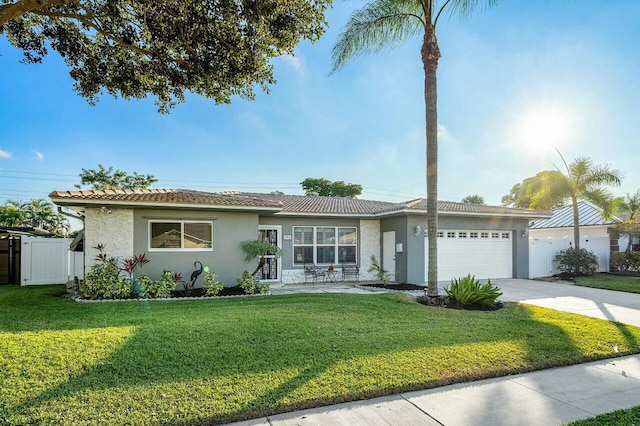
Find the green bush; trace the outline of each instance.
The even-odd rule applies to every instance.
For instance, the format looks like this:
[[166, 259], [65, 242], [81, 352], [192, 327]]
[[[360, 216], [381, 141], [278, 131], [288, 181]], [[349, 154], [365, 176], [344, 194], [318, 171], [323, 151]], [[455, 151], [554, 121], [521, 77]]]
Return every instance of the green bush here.
[[265, 293], [269, 291], [269, 284], [255, 281], [254, 276], [250, 272], [245, 270], [242, 274], [241, 278], [237, 279], [237, 284], [241, 287], [246, 294]]
[[221, 282], [216, 281], [216, 274], [212, 271], [205, 273], [203, 288], [205, 296], [214, 296], [218, 295], [224, 286]]
[[578, 249], [571, 247], [568, 249], [558, 252], [554, 258], [555, 261], [559, 262], [559, 268], [561, 272], [571, 277], [582, 276], [591, 276], [598, 270], [598, 257], [592, 252], [584, 248]]
[[177, 283], [175, 274], [172, 271], [164, 270], [160, 278], [155, 281], [151, 280], [146, 274], [140, 274], [138, 277], [138, 281], [141, 287], [141, 296], [148, 298], [165, 298], [170, 297], [171, 291], [175, 290]]
[[450, 287], [444, 289], [447, 295], [458, 304], [463, 306], [467, 305], [478, 304], [488, 306], [494, 306], [498, 297], [502, 295], [498, 287], [492, 285], [490, 280], [485, 284], [481, 284], [479, 280], [469, 274], [467, 277], [452, 280]]
[[80, 291], [84, 297], [92, 299], [117, 299], [130, 297], [132, 293], [132, 284], [130, 279], [123, 279], [119, 276], [121, 271], [115, 258], [110, 258], [92, 266], [80, 285]]
[[611, 263], [613, 268], [618, 271], [625, 272], [640, 272], [640, 252], [612, 252]]

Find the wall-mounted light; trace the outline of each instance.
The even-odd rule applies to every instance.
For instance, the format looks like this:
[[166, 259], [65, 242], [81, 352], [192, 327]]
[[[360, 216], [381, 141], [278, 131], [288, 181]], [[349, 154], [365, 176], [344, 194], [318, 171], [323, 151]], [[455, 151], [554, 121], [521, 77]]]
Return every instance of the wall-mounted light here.
[[112, 210], [111, 209], [104, 206], [103, 205], [100, 209], [101, 213], [106, 214], [111, 214], [112, 212]]
[[415, 237], [420, 236], [422, 229], [420, 225], [417, 225], [415, 228], [414, 235], [417, 236]]
[[523, 238], [524, 238], [529, 234], [529, 230], [528, 229], [524, 229], [526, 230], [523, 230], [521, 235], [522, 237]]

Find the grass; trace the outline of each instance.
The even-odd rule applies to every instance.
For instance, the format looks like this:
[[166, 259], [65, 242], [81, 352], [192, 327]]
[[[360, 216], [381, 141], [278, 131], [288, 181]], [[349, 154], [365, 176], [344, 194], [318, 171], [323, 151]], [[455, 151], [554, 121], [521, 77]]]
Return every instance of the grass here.
[[640, 425], [640, 405], [634, 408], [615, 411], [614, 412], [600, 415], [593, 418], [582, 420], [570, 423], [570, 426], [627, 426]]
[[640, 277], [632, 277], [603, 274], [598, 274], [590, 277], [577, 277], [575, 281], [577, 285], [581, 286], [612, 290], [636, 293], [640, 293]]
[[314, 294], [194, 301], [101, 303], [81, 304], [59, 297], [62, 286], [0, 288], [0, 424], [31, 424], [80, 425], [87, 424], [152, 424], [177, 425], [218, 423], [257, 417], [281, 412], [471, 380], [576, 363], [640, 352], [640, 328], [524, 305], [510, 305], [496, 312], [464, 311], [426, 307], [401, 294], [366, 295]]

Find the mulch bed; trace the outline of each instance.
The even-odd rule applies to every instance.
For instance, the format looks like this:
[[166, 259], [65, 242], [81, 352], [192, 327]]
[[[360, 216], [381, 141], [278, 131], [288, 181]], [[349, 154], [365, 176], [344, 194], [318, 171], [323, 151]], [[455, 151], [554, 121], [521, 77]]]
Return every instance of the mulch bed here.
[[[171, 291], [171, 297], [175, 298], [188, 297], [201, 297], [205, 296], [203, 288], [195, 288], [188, 293], [182, 290], [176, 291]], [[230, 296], [243, 295], [245, 294], [243, 290], [240, 286], [235, 286], [231, 287], [224, 287], [216, 296]]]
[[379, 283], [370, 283], [366, 284], [361, 284], [361, 286], [366, 287], [384, 288], [385, 289], [403, 291], [424, 291], [426, 288], [426, 286], [411, 284], [402, 283], [398, 284], [394, 283], [385, 284]]
[[488, 311], [494, 311], [500, 309], [505, 305], [501, 302], [496, 302], [494, 305], [490, 306], [479, 304], [473, 304], [461, 305], [451, 300], [447, 295], [440, 295], [435, 297], [421, 296], [416, 297], [416, 302], [429, 306], [443, 307], [449, 309], [467, 310]]

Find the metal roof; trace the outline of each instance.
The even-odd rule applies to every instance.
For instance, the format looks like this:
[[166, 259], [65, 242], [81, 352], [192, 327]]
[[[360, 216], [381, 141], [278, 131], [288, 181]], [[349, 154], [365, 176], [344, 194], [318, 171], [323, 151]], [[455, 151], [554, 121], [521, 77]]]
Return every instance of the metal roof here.
[[[571, 204], [566, 206], [553, 210], [553, 215], [550, 219], [536, 220], [530, 227], [530, 229], [564, 228], [573, 226], [573, 207]], [[613, 224], [619, 221], [616, 217], [605, 221], [602, 217], [602, 209], [587, 201], [578, 201], [579, 226], [592, 226]]]

